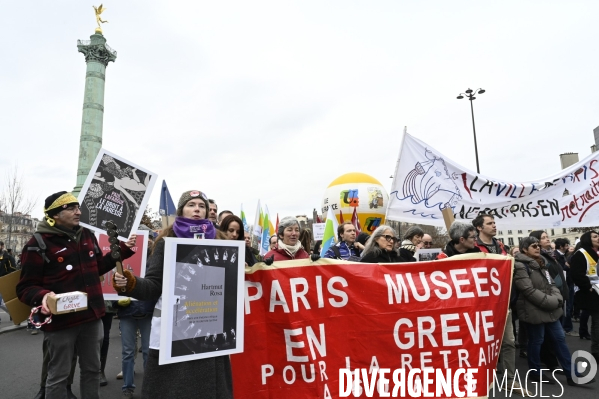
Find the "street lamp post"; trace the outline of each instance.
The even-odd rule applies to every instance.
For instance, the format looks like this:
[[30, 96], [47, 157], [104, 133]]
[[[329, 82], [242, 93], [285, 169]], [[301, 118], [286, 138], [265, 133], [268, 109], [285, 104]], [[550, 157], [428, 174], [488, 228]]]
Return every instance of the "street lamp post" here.
[[481, 94], [485, 93], [485, 90], [480, 88], [475, 90], [468, 88], [464, 93], [460, 93], [457, 97], [457, 99], [463, 99], [465, 96], [469, 99], [471, 107], [471, 113], [473, 129], [474, 140], [475, 154], [476, 161], [477, 173], [480, 173], [479, 163], [478, 156], [477, 143], [475, 125], [473, 106], [472, 102], [476, 99], [475, 94]]

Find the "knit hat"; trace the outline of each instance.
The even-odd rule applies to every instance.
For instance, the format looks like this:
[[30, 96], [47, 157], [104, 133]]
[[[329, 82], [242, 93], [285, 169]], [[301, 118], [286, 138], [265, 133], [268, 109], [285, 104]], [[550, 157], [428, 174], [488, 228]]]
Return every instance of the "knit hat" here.
[[53, 226], [55, 223], [53, 216], [54, 216], [71, 205], [79, 205], [78, 199], [71, 194], [65, 191], [61, 191], [51, 195], [45, 199], [44, 208], [44, 213], [47, 221], [50, 226]]
[[204, 201], [206, 208], [206, 216], [208, 215], [209, 207], [208, 197], [202, 192], [198, 190], [190, 190], [183, 193], [180, 198], [178, 202], [177, 210], [176, 215], [178, 216], [182, 216], [182, 211], [184, 207], [190, 200], [195, 199], [200, 199]]

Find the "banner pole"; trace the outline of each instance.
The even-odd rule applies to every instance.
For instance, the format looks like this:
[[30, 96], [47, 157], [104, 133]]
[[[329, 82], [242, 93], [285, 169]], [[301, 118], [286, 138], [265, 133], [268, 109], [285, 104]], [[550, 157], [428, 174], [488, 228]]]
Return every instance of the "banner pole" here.
[[447, 207], [442, 210], [442, 212], [444, 221], [448, 232], [451, 225], [455, 220], [452, 208], [448, 207]]

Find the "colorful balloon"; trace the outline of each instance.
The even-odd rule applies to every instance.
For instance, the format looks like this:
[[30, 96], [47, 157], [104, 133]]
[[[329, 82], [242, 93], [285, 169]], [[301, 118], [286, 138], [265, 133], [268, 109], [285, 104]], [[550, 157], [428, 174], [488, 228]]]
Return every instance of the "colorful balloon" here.
[[342, 175], [333, 181], [328, 187], [324, 196], [321, 208], [321, 213], [325, 216], [329, 208], [331, 208], [339, 223], [351, 221], [355, 211], [362, 231], [366, 233], [370, 234], [380, 225], [385, 223], [385, 216], [389, 198], [388, 193], [378, 180], [366, 174], [356, 172]]

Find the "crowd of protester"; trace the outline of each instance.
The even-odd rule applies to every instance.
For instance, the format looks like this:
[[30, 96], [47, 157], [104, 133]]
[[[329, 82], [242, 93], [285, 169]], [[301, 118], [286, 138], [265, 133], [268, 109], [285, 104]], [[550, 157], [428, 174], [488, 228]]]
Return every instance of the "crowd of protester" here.
[[[132, 398], [136, 388], [133, 369], [138, 348], [143, 355], [144, 378], [141, 387], [141, 398], [195, 398], [200, 391], [205, 398], [233, 398], [231, 368], [228, 355], [163, 365], [158, 364], [162, 301], [165, 237], [194, 238], [194, 232], [203, 230], [204, 238], [245, 241], [245, 265], [306, 259], [314, 262], [320, 258], [322, 241], [313, 241], [313, 233], [293, 217], [283, 217], [268, 242], [268, 252], [262, 255], [252, 242], [252, 234], [244, 229], [243, 221], [231, 211], [218, 212], [217, 204], [199, 190], [189, 190], [180, 195], [173, 224], [164, 228], [149, 247], [146, 273], [143, 279], [126, 270], [121, 274], [115, 273], [112, 283], [123, 299], [104, 303], [99, 287], [101, 275], [114, 268], [114, 261], [100, 252], [90, 253], [91, 260], [81, 262], [81, 242], [89, 248], [97, 248], [97, 240], [88, 230], [79, 226], [80, 209], [76, 198], [63, 191], [46, 198], [44, 209], [46, 217], [38, 229], [49, 247], [69, 249], [62, 256], [44, 260], [40, 253], [37, 240], [33, 237], [23, 249], [21, 279], [17, 287], [18, 299], [31, 306], [40, 306], [42, 315], [49, 314], [47, 299], [56, 289], [61, 292], [86, 290], [90, 309], [61, 317], [59, 322], [41, 326], [44, 336], [41, 388], [36, 398], [77, 398], [70, 389], [77, 360], [81, 369], [81, 397], [99, 398], [99, 387], [109, 383], [105, 374], [110, 330], [113, 318], [118, 318], [122, 345], [122, 372], [117, 376], [123, 379], [123, 398]], [[511, 388], [526, 392], [515, 379], [516, 348], [528, 360], [529, 378], [549, 384], [556, 382], [541, 372], [542, 368], [553, 370], [561, 367], [569, 385], [577, 386], [570, 367], [570, 352], [564, 336], [577, 336], [591, 341], [590, 352], [599, 361], [599, 297], [591, 284], [597, 277], [599, 234], [594, 231], [584, 233], [574, 249], [565, 238], [551, 243], [545, 231], [533, 231], [516, 246], [509, 248], [495, 238], [497, 231], [493, 215], [481, 214], [470, 224], [455, 221], [448, 230], [449, 240], [436, 258], [440, 260], [463, 254], [484, 253], [514, 256], [513, 284], [498, 366], [505, 374]], [[380, 225], [370, 235], [359, 231], [350, 221], [338, 226], [337, 242], [323, 254], [324, 258], [367, 263], [391, 263], [416, 262], [418, 248], [432, 248], [432, 238], [418, 226], [411, 226], [401, 237], [388, 225]], [[81, 289], [81, 281], [50, 267], [63, 262], [63, 256], [76, 266], [85, 266], [89, 269], [84, 280], [88, 289]], [[119, 247], [124, 257], [130, 256], [137, 237], [133, 236]], [[581, 322], [578, 335], [573, 329], [573, 319]], [[48, 277], [43, 270], [50, 270], [52, 283], [47, 285]], [[589, 316], [591, 320], [590, 332], [587, 325]]]

